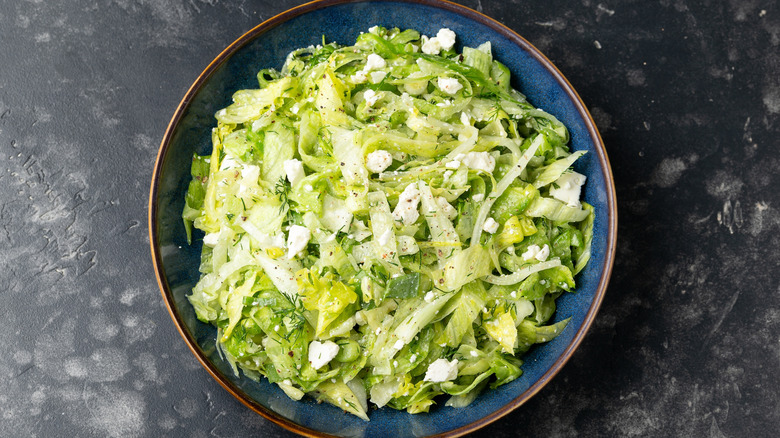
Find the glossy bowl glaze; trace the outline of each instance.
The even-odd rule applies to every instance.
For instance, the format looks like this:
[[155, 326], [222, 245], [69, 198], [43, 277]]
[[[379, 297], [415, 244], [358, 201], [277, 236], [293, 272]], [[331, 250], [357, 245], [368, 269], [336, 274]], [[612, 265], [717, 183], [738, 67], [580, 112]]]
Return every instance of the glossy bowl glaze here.
[[[160, 288], [171, 315], [185, 341], [205, 368], [227, 390], [251, 409], [285, 428], [304, 435], [317, 436], [333, 435], [362, 437], [460, 435], [473, 431], [505, 415], [535, 394], [561, 369], [577, 347], [594, 319], [605, 292], [613, 264], [616, 235], [616, 203], [611, 172], [602, 141], [587, 109], [566, 79], [539, 51], [510, 29], [483, 15], [456, 4], [437, 1], [372, 1], [325, 0], [306, 4], [269, 19], [242, 36], [217, 57], [198, 78], [181, 101], [164, 136], [155, 167], [150, 196], [149, 217], [151, 251]], [[216, 331], [212, 326], [199, 322], [186, 298], [197, 281], [201, 247], [199, 241], [187, 246], [181, 215], [193, 151], [203, 155], [211, 149], [210, 130], [216, 124], [213, 113], [231, 103], [231, 96], [236, 90], [256, 87], [256, 71], [269, 67], [280, 68], [287, 54], [294, 49], [320, 43], [323, 39], [351, 45], [359, 33], [374, 25], [415, 29], [432, 36], [443, 26], [452, 29], [458, 36], [457, 50], [464, 45], [474, 47], [489, 40], [492, 44], [494, 56], [512, 71], [514, 88], [521, 90], [532, 104], [553, 114], [570, 129], [572, 149], [589, 151], [574, 167], [588, 177], [583, 198], [595, 207], [596, 215], [591, 262], [577, 277], [577, 292], [559, 297], [555, 321], [571, 317], [571, 322], [563, 333], [551, 342], [537, 346], [524, 356], [523, 375], [511, 383], [484, 393], [467, 408], [433, 407], [430, 413], [413, 415], [387, 408], [370, 411], [370, 422], [365, 422], [330, 405], [315, 403], [310, 397], [295, 403], [274, 385], [234, 376], [227, 363], [217, 356], [215, 347]]]

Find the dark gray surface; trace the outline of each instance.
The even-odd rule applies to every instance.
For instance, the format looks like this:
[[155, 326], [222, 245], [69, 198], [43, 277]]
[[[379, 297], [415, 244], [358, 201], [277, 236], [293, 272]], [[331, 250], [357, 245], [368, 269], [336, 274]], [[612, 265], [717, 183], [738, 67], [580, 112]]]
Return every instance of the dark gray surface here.
[[[462, 2], [501, 21], [534, 43], [562, 70], [590, 108], [606, 142], [615, 175], [619, 205], [619, 245], [612, 283], [592, 331], [560, 374], [529, 403], [474, 435], [487, 437], [532, 436], [775, 436], [780, 426], [780, 214], [780, 139], [780, 6], [777, 1], [494, 1]], [[180, 98], [209, 61], [244, 31], [298, 2], [117, 0], [52, 2], [0, 1], [0, 160], [0, 340], [0, 436], [182, 436], [193, 437], [288, 436], [292, 435], [245, 408], [215, 382], [188, 351], [169, 318], [157, 288], [149, 255], [146, 216], [148, 188], [159, 141]]]

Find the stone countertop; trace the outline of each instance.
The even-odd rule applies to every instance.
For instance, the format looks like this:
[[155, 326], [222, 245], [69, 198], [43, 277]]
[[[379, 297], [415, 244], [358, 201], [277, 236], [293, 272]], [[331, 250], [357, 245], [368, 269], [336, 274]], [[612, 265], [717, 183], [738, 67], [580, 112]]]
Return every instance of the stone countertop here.
[[[527, 404], [473, 436], [493, 437], [646, 436], [771, 436], [780, 428], [780, 274], [777, 269], [780, 251], [780, 5], [777, 1], [593, 0], [547, 2], [466, 0], [462, 3], [505, 23], [543, 51], [565, 74], [591, 110], [606, 143], [615, 176], [619, 206], [619, 243], [611, 284], [593, 328], [562, 372]], [[149, 254], [146, 216], [148, 189], [159, 142], [176, 105], [195, 78], [221, 50], [251, 27], [299, 2], [193, 0], [44, 2], [33, 0], [0, 3], [0, 165], [0, 340], [0, 436], [224, 437], [292, 435], [242, 406], [213, 380], [190, 353], [172, 323], [158, 291]]]

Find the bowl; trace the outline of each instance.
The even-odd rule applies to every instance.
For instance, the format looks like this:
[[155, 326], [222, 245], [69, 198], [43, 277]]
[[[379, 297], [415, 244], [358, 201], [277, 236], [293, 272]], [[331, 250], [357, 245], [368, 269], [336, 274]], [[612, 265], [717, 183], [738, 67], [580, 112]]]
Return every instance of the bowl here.
[[[585, 106], [570, 84], [549, 60], [519, 35], [501, 24], [473, 10], [452, 3], [428, 0], [376, 1], [323, 0], [302, 5], [273, 17], [246, 33], [224, 50], [200, 75], [183, 98], [175, 112], [162, 141], [153, 174], [149, 210], [150, 245], [158, 282], [171, 316], [186, 343], [205, 368], [224, 388], [252, 410], [287, 429], [309, 437], [330, 435], [367, 437], [400, 436], [463, 435], [494, 421], [521, 405], [541, 389], [563, 367], [582, 340], [597, 312], [605, 292], [613, 264], [616, 235], [616, 207], [613, 180], [605, 149], [594, 123]], [[286, 397], [276, 385], [235, 376], [227, 363], [218, 357], [215, 347], [216, 331], [212, 326], [199, 322], [186, 297], [199, 277], [200, 243], [187, 244], [181, 216], [193, 151], [202, 155], [211, 149], [210, 130], [215, 125], [214, 112], [230, 104], [233, 91], [256, 86], [256, 71], [269, 67], [280, 68], [287, 53], [297, 48], [320, 43], [324, 35], [327, 40], [351, 45], [359, 33], [374, 25], [415, 29], [432, 36], [443, 26], [452, 29], [458, 36], [458, 50], [464, 45], [474, 47], [489, 40], [492, 44], [494, 56], [512, 71], [513, 87], [525, 93], [531, 103], [553, 114], [570, 129], [572, 149], [589, 151], [576, 165], [576, 170], [588, 177], [583, 197], [596, 208], [591, 262], [577, 277], [577, 292], [559, 297], [555, 321], [571, 317], [568, 328], [552, 342], [536, 346], [524, 356], [523, 375], [513, 382], [482, 394], [467, 408], [434, 407], [430, 413], [413, 415], [388, 408], [371, 411], [368, 423], [327, 404], [318, 404], [308, 397], [298, 403]]]

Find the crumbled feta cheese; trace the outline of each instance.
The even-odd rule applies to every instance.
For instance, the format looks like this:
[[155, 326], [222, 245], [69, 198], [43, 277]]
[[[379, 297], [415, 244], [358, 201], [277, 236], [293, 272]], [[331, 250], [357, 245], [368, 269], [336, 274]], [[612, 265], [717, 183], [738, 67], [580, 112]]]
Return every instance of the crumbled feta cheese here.
[[289, 231], [287, 243], [288, 253], [288, 259], [292, 259], [306, 247], [311, 237], [311, 231], [305, 227], [297, 225], [292, 225]]
[[204, 236], [203, 240], [203, 244], [207, 246], [212, 247], [216, 246], [219, 237], [219, 233], [209, 233]]
[[479, 355], [476, 351], [472, 350], [470, 353], [471, 356], [474, 357], [478, 357]]
[[462, 84], [458, 80], [454, 78], [439, 77], [437, 82], [438, 88], [449, 95], [453, 95], [463, 88]]
[[410, 255], [415, 254], [419, 251], [419, 247], [414, 237], [402, 235], [397, 236], [398, 255]]
[[399, 196], [398, 202], [392, 214], [394, 219], [402, 222], [406, 225], [412, 225], [419, 217], [418, 206], [420, 202], [420, 193], [416, 183], [410, 183]]
[[457, 210], [443, 197], [440, 196], [435, 198], [436, 203], [439, 208], [440, 212], [442, 213], [450, 220], [454, 219], [458, 214]]
[[[439, 107], [444, 108], [452, 106], [453, 104], [452, 100], [451, 100], [446, 99], [441, 102], [437, 103], [436, 106]], [[452, 131], [452, 128], [450, 128], [450, 131]]]
[[429, 303], [433, 302], [435, 295], [433, 291], [428, 291], [424, 297], [424, 300]]
[[483, 228], [483, 230], [491, 234], [493, 234], [498, 230], [499, 226], [499, 225], [492, 217], [488, 217], [484, 223]]
[[466, 112], [462, 112], [460, 117], [461, 123], [465, 126], [471, 126], [470, 119]]
[[510, 297], [514, 299], [518, 296], [517, 295], [516, 291], [512, 291], [510, 294]]
[[567, 172], [560, 176], [551, 186], [550, 191], [550, 195], [559, 200], [565, 203], [570, 207], [578, 208], [581, 206], [580, 199], [581, 189], [586, 180], [586, 176], [575, 172]]
[[366, 63], [364, 70], [367, 72], [378, 69], [384, 68], [386, 65], [386, 61], [380, 56], [373, 53], [368, 55]]
[[378, 150], [368, 154], [366, 158], [366, 168], [373, 173], [378, 173], [382, 172], [389, 167], [392, 163], [393, 158], [391, 153], [385, 150]]
[[446, 163], [445, 162], [445, 167], [449, 169], [457, 169], [460, 167], [461, 163], [461, 162], [457, 160], [453, 160]]
[[456, 34], [451, 29], [443, 28], [438, 31], [437, 36], [430, 38], [423, 36], [422, 39], [423, 43], [422, 48], [423, 53], [435, 55], [439, 54], [443, 50], [451, 50], [455, 43]]
[[386, 77], [387, 73], [383, 71], [374, 71], [369, 74], [371, 78], [371, 82], [374, 83], [378, 83], [380, 82]]
[[541, 262], [546, 261], [550, 254], [550, 248], [546, 243], [541, 249], [535, 256], [536, 259]]
[[479, 193], [472, 196], [472, 200], [476, 202], [481, 202], [483, 199], [484, 201], [484, 194], [480, 193]]
[[380, 99], [381, 95], [381, 94], [377, 93], [373, 90], [372, 89], [368, 89], [364, 92], [363, 97], [366, 102], [367, 106], [371, 107]]
[[444, 173], [443, 177], [446, 181], [447, 180], [453, 175], [453, 172], [450, 170], [448, 170]]
[[331, 341], [320, 342], [315, 340], [310, 343], [308, 353], [308, 359], [314, 369], [318, 369], [329, 363], [339, 352], [339, 346], [335, 343]]
[[355, 73], [351, 78], [353, 82], [357, 84], [366, 82], [368, 78], [368, 75], [366, 71], [362, 70], [359, 70], [355, 72]]
[[285, 160], [283, 164], [283, 168], [286, 174], [288, 180], [292, 186], [295, 186], [297, 182], [304, 178], [305, 174], [302, 162], [296, 159], [292, 159], [290, 160]]
[[530, 261], [531, 259], [535, 259], [539, 261], [545, 261], [548, 257], [550, 253], [550, 248], [546, 243], [541, 249], [538, 245], [534, 244], [528, 247], [526, 251], [522, 255], [523, 261]]
[[368, 30], [370, 33], [378, 35], [379, 33], [379, 27], [377, 25], [370, 27]]
[[436, 383], [454, 380], [457, 376], [458, 370], [458, 360], [454, 358], [451, 362], [441, 357], [429, 365], [424, 378], [424, 381], [432, 382]]
[[487, 152], [470, 152], [464, 155], [460, 160], [471, 169], [481, 170], [491, 174], [495, 168], [496, 161], [494, 157]]
[[397, 350], [401, 350], [404, 346], [405, 345], [403, 341], [402, 340], [398, 340], [394, 343], [393, 348]]
[[447, 28], [443, 28], [438, 31], [436, 38], [438, 39], [442, 49], [445, 50], [451, 50], [455, 43], [456, 35], [453, 31]]
[[417, 358], [417, 354], [412, 354], [409, 359], [410, 363], [414, 363], [415, 362]]
[[442, 48], [441, 43], [437, 37], [429, 38], [427, 36], [423, 36], [422, 39], [423, 43], [421, 48], [423, 53], [431, 55], [438, 55], [441, 51]]

